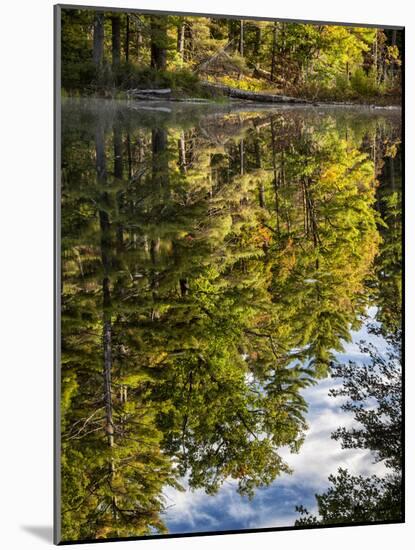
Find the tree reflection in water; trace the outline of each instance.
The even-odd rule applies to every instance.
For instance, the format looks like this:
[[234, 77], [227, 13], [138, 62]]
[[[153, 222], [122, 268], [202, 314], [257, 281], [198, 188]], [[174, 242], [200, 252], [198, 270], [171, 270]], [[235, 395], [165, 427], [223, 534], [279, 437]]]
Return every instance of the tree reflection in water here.
[[[162, 489], [169, 485], [179, 489], [185, 475], [190, 486], [214, 495], [226, 479], [235, 479], [240, 494], [252, 497], [256, 488], [270, 485], [280, 474], [291, 470], [278, 451], [285, 446], [298, 453], [306, 433], [306, 403], [300, 391], [328, 375], [336, 354], [359, 326], [369, 305], [377, 303], [381, 327], [389, 317], [388, 295], [396, 296], [384, 266], [401, 264], [385, 250], [390, 227], [382, 210], [398, 209], [396, 201], [380, 196], [375, 179], [382, 167], [383, 158], [395, 159], [400, 128], [392, 115], [376, 117], [365, 111], [318, 112], [299, 109], [239, 112], [223, 106], [222, 113], [205, 108], [149, 111], [108, 101], [65, 102], [63, 108], [62, 185], [62, 512], [63, 540], [133, 536], [167, 531], [161, 516], [166, 507]], [[366, 436], [339, 432], [344, 445], [360, 445]], [[357, 368], [352, 370], [346, 392], [356, 384]], [[346, 377], [347, 367], [337, 367], [338, 376]]]
[[303, 506], [296, 507], [301, 516], [295, 523], [299, 526], [321, 524], [384, 521], [403, 521], [402, 455], [403, 451], [402, 430], [402, 278], [402, 187], [399, 150], [395, 151], [388, 158], [380, 174], [378, 191], [379, 231], [382, 237], [382, 243], [374, 264], [373, 277], [369, 284], [377, 310], [375, 322], [369, 324], [369, 336], [380, 337], [385, 349], [378, 349], [372, 342], [360, 341], [360, 352], [370, 360], [361, 363], [333, 364], [331, 376], [342, 381], [340, 388], [331, 390], [331, 395], [344, 397], [348, 399], [341, 409], [354, 414], [355, 424], [351, 430], [340, 426], [331, 437], [341, 443], [342, 448], [370, 449], [374, 461], [383, 463], [386, 469], [385, 476], [373, 475], [369, 477], [352, 475], [345, 469], [339, 468], [337, 474], [329, 476], [330, 486], [326, 492], [316, 496], [318, 508], [318, 517], [309, 513]]

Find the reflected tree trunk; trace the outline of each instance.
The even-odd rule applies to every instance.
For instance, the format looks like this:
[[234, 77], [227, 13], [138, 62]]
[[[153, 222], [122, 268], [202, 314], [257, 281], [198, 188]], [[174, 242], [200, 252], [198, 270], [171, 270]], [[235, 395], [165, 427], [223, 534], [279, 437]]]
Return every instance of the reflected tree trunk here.
[[[122, 129], [121, 122], [118, 120], [114, 122], [113, 131], [114, 174], [115, 182], [122, 183], [124, 173], [123, 162], [123, 150]], [[123, 189], [119, 191], [116, 196], [117, 219], [116, 226], [116, 252], [119, 257], [118, 262], [122, 262], [122, 255], [125, 249], [124, 244], [124, 232], [123, 219], [127, 210], [127, 205], [124, 196], [125, 191], [123, 184]], [[124, 405], [127, 401], [127, 385], [121, 384], [119, 388], [119, 402]], [[129, 181], [131, 178], [131, 146], [129, 142], [129, 136], [128, 134], [127, 145], [127, 151], [129, 164], [128, 167]], [[123, 369], [124, 365], [122, 349], [118, 349], [119, 376], [122, 376]], [[120, 435], [124, 435], [124, 428], [125, 418], [123, 413], [118, 421], [119, 423], [118, 430]], [[122, 287], [118, 289], [121, 294], [124, 294]]]
[[184, 175], [187, 171], [186, 155], [185, 140], [184, 131], [182, 131], [180, 137], [178, 141], [179, 165], [180, 171]]
[[[114, 159], [114, 176], [116, 180], [121, 181], [123, 177], [123, 149], [121, 128], [118, 122], [115, 122], [113, 129]], [[121, 221], [123, 208], [123, 191], [119, 191], [117, 194], [117, 217], [118, 219], [116, 227], [116, 242], [117, 252], [120, 253], [123, 248], [123, 226]]]
[[392, 192], [395, 192], [396, 189], [395, 184], [395, 172], [394, 159], [393, 157], [389, 157], [389, 161], [390, 175], [391, 186]]
[[272, 155], [273, 177], [273, 182], [275, 198], [276, 225], [276, 231], [278, 238], [280, 235], [280, 202], [279, 195], [280, 179], [280, 175], [277, 170], [276, 149], [276, 135], [275, 131], [274, 120], [271, 120], [271, 139]]
[[240, 175], [244, 175], [244, 140], [243, 137], [240, 141], [239, 147], [240, 159]]
[[168, 142], [168, 133], [166, 128], [152, 128], [152, 176], [154, 185], [164, 192], [164, 196], [166, 199], [168, 195], [169, 177], [168, 152], [167, 148]]
[[128, 179], [130, 183], [130, 181], [132, 177], [132, 158], [131, 141], [130, 134], [128, 131], [126, 138], [127, 155], [128, 167]]
[[[255, 151], [256, 168], [260, 170], [262, 165], [261, 152], [261, 148], [259, 136], [255, 139], [254, 145]], [[265, 192], [264, 183], [262, 177], [259, 183], [259, 203], [261, 208], [265, 208]]]
[[[167, 152], [168, 138], [168, 133], [166, 128], [153, 128], [151, 135], [152, 159], [152, 180], [154, 189], [159, 191], [159, 201], [160, 205], [164, 206], [168, 198], [169, 192], [168, 156]], [[158, 284], [157, 277], [157, 261], [160, 245], [160, 239], [153, 238], [150, 243], [150, 255], [152, 267], [151, 274], [151, 280], [150, 285], [152, 290], [153, 300], [155, 302], [157, 298], [157, 288]], [[151, 313], [151, 319], [154, 320], [159, 316], [157, 310], [154, 306]]]
[[107, 437], [108, 445], [112, 448], [114, 441], [114, 432], [111, 379], [112, 371], [112, 330], [111, 307], [110, 275], [111, 265], [111, 232], [110, 221], [108, 212], [110, 204], [109, 195], [107, 189], [107, 174], [105, 150], [105, 131], [102, 123], [98, 123], [95, 137], [97, 182], [101, 191], [100, 196], [100, 201], [101, 207], [99, 211], [99, 217], [101, 237], [100, 247], [101, 249], [101, 260], [103, 268], [102, 293], [103, 297], [103, 330], [102, 334], [103, 346], [103, 371], [104, 389], [105, 425], [105, 432]]

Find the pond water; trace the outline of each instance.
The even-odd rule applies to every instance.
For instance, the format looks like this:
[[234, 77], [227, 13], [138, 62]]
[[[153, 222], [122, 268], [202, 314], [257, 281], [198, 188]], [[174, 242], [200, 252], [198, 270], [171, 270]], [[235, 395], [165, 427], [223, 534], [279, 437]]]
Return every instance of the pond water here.
[[328, 524], [401, 520], [401, 195], [401, 110], [348, 107], [270, 107], [243, 104], [203, 105], [67, 99], [62, 106], [61, 244], [62, 296], [62, 540], [114, 537]]

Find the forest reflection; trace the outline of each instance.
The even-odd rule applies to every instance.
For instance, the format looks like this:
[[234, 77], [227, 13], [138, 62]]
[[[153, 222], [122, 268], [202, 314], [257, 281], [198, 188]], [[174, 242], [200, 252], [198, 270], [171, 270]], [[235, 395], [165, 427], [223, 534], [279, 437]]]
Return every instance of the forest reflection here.
[[[236, 480], [239, 493], [252, 497], [256, 489], [268, 485], [291, 468], [278, 451], [286, 446], [299, 453], [306, 434], [306, 403], [300, 392], [336, 369], [344, 379], [347, 366], [336, 366], [335, 355], [361, 325], [370, 306], [378, 308], [372, 331], [380, 331], [396, 352], [400, 342], [401, 193], [399, 116], [383, 111], [379, 116], [368, 111], [291, 109], [210, 111], [200, 107], [148, 110], [102, 100], [72, 101], [63, 102], [62, 117], [62, 514], [64, 540], [135, 536], [165, 532], [163, 490], [167, 485], [180, 489], [183, 477], [191, 488], [202, 488], [211, 496], [229, 478]], [[346, 446], [357, 443], [382, 453], [372, 439], [338, 432]]]

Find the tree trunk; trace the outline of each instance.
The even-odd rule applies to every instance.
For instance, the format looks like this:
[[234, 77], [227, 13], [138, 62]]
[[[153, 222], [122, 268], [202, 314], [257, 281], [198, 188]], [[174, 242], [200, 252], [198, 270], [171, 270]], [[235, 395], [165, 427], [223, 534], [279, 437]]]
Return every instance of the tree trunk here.
[[271, 80], [274, 81], [276, 73], [276, 57], [277, 37], [277, 32], [278, 28], [277, 26], [277, 22], [274, 22], [273, 31], [272, 55], [271, 62]]
[[256, 59], [259, 55], [261, 47], [262, 36], [262, 32], [260, 27], [258, 26], [256, 29], [255, 33], [256, 33], [255, 43], [254, 50], [254, 55]]
[[184, 43], [185, 47], [184, 54], [183, 56], [185, 61], [190, 61], [192, 60], [194, 45], [193, 34], [193, 30], [190, 21], [187, 21], [185, 28]]
[[[394, 59], [392, 59], [390, 67], [391, 74], [391, 78], [392, 84], [394, 79], [395, 73], [395, 63]], [[395, 28], [392, 32], [391, 44], [393, 47], [396, 46], [397, 38], [397, 32]]]
[[260, 65], [255, 65], [254, 72], [254, 76], [257, 77], [269, 80], [272, 83], [271, 74], [269, 71], [266, 71], [259, 66]]
[[188, 294], [189, 288], [188, 279], [186, 278], [184, 279], [180, 279], [179, 284], [180, 284], [181, 296], [184, 297]]
[[286, 65], [285, 61], [286, 49], [286, 25], [283, 21], [281, 24], [281, 47], [280, 51], [281, 65], [281, 79], [283, 82], [285, 87], [285, 78], [286, 74], [285, 69]]
[[259, 203], [261, 208], [265, 208], [265, 191], [263, 182], [261, 181], [260, 185], [259, 186]]
[[128, 14], [126, 16], [126, 27], [125, 46], [125, 60], [128, 64], [129, 60], [129, 52], [130, 32], [130, 18]]
[[182, 61], [184, 61], [184, 57], [185, 35], [185, 28], [186, 24], [184, 20], [179, 24], [177, 31], [178, 32], [177, 41], [177, 50], [179, 54]]
[[103, 62], [104, 46], [104, 16], [103, 12], [96, 12], [94, 19], [93, 28], [93, 61], [95, 65], [99, 68], [101, 67]]
[[151, 66], [153, 69], [165, 71], [167, 64], [167, 25], [165, 17], [160, 17], [152, 16], [150, 30], [151, 38]]
[[240, 22], [240, 31], [239, 48], [239, 52], [242, 57], [244, 56], [244, 23], [242, 19]]
[[234, 52], [236, 48], [235, 44], [236, 40], [235, 31], [235, 21], [229, 18], [228, 23], [228, 42], [231, 44], [229, 49]]
[[141, 29], [139, 28], [137, 29], [136, 38], [136, 61], [139, 62], [140, 60], [140, 56], [143, 39]]
[[120, 33], [120, 15], [116, 15], [111, 17], [112, 35], [112, 62], [113, 68], [119, 67], [120, 61], [121, 40]]
[[378, 32], [376, 29], [375, 33], [375, 37], [374, 46], [373, 62], [375, 73], [375, 79], [377, 84], [378, 80]]

